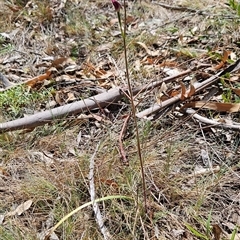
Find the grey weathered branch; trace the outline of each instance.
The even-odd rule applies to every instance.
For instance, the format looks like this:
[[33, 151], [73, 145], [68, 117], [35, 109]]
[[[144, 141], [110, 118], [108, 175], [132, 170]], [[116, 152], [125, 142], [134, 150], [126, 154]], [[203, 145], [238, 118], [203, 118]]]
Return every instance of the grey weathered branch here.
[[[200, 83], [198, 82], [194, 84], [195, 90], [196, 93], [202, 90], [215, 82], [219, 79], [219, 77], [223, 76], [227, 73], [238, 71], [240, 68], [240, 59], [234, 63], [224, 70], [216, 74], [211, 77]], [[144, 110], [144, 111], [138, 113], [137, 116], [137, 117], [142, 118], [159, 111], [164, 108], [169, 106], [179, 101], [180, 101], [181, 95], [182, 94], [179, 94], [167, 100], [162, 102], [161, 104], [155, 104], [149, 108]], [[186, 93], [189, 93], [190, 89], [189, 91]]]
[[70, 115], [92, 110], [92, 109], [105, 107], [121, 99], [122, 95], [119, 88], [115, 88], [108, 91], [89, 98], [62, 106], [49, 110], [37, 113], [29, 116], [4, 123], [0, 123], [0, 132], [12, 131], [21, 129], [32, 128], [48, 123], [55, 119], [56, 120]]
[[202, 116], [196, 113], [198, 112], [190, 108], [188, 108], [184, 110], [187, 114], [191, 115], [191, 116], [199, 121], [209, 125], [213, 127], [216, 127], [225, 129], [229, 130], [229, 129], [233, 130], [238, 131], [240, 130], [240, 126], [239, 123], [235, 123], [229, 124], [218, 122], [216, 120], [212, 120]]
[[[53, 120], [57, 120], [64, 117], [71, 115], [89, 111], [96, 108], [103, 108], [116, 102], [120, 100], [124, 95], [123, 91], [119, 88], [115, 88], [105, 92], [89, 98], [52, 109], [37, 113], [29, 116], [4, 123], [0, 123], [0, 133], [17, 130], [24, 129], [30, 129], [50, 122]], [[191, 72], [191, 70], [187, 70], [185, 71], [170, 77], [167, 77], [161, 80], [153, 82], [147, 85], [133, 89], [133, 94], [135, 95], [140, 92], [144, 92], [155, 88], [159, 86], [164, 82], [168, 82], [185, 75]]]
[[[103, 108], [116, 102], [120, 100], [124, 96], [124, 92], [119, 88], [115, 88], [89, 98], [52, 109], [37, 113], [26, 117], [3, 123], [0, 123], [0, 133], [17, 130], [24, 129], [30, 129], [50, 122], [53, 120], [58, 120], [62, 118], [67, 116], [84, 112], [89, 111], [96, 108]], [[167, 77], [158, 81], [153, 82], [144, 86], [133, 89], [133, 94], [135, 95], [139, 93], [149, 91], [159, 86], [164, 82], [167, 83], [175, 79], [185, 75], [191, 72], [190, 69], [173, 76]], [[232, 72], [239, 70], [240, 66], [240, 59], [223, 71], [215, 75], [201, 83], [198, 83], [195, 87], [197, 92], [203, 89], [211, 84], [217, 80], [221, 76], [227, 73]], [[160, 105], [156, 104], [152, 107], [141, 112], [136, 115], [139, 117], [143, 117], [160, 110], [162, 108], [170, 105], [180, 100], [181, 94], [165, 101]]]

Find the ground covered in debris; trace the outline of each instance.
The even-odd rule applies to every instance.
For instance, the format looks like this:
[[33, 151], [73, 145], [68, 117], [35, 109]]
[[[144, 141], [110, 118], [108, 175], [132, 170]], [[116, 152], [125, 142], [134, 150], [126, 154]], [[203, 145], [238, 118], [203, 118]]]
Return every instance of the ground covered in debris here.
[[[126, 1], [126, 36], [129, 74], [133, 89], [137, 89], [134, 99], [137, 111], [141, 150], [144, 164], [142, 169], [137, 149], [136, 130], [132, 117], [128, 117], [131, 111], [128, 95], [123, 41], [119, 27], [117, 15], [110, 0], [99, 1], [73, 0], [49, 1], [5, 0], [0, 2], [0, 78], [1, 82], [0, 103], [1, 108], [0, 145], [0, 239], [158, 239], [239, 239], [240, 213], [240, 125], [239, 114], [240, 104], [239, 45], [240, 7], [236, 1], [185, 1], [181, 0], [175, 1]], [[97, 107], [90, 110], [59, 117], [54, 116], [44, 124], [30, 129], [23, 126], [11, 132], [3, 123], [30, 117], [37, 113], [72, 104], [101, 93], [106, 94], [113, 88], [119, 88], [122, 93], [118, 100], [103, 107], [97, 102]], [[104, 197], [104, 201], [86, 206], [91, 200]], [[146, 193], [143, 189], [141, 170], [145, 176]], [[71, 216], [65, 217], [80, 206], [83, 206]], [[119, 12], [124, 20], [124, 6]]]

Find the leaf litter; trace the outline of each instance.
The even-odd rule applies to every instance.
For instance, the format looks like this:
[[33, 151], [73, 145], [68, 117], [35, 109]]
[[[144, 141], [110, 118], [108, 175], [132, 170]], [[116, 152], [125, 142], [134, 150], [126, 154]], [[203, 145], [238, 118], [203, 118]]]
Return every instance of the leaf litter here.
[[[149, 213], [143, 218], [134, 205], [128, 206], [123, 202], [112, 202], [117, 212], [111, 212], [111, 205], [102, 205], [102, 210], [107, 217], [107, 226], [116, 239], [150, 238], [173, 239], [197, 239], [197, 231], [202, 237], [206, 232], [205, 223], [211, 210], [211, 236], [220, 239], [219, 235], [229, 239], [235, 228], [239, 227], [239, 131], [238, 72], [227, 71], [219, 80], [218, 74], [235, 62], [238, 55], [237, 38], [234, 32], [239, 24], [234, 12], [224, 1], [200, 1], [195, 3], [191, 1], [163, 1], [163, 5], [143, 1], [142, 3], [128, 2], [127, 30], [129, 39], [128, 50], [132, 81], [135, 88], [149, 85], [149, 91], [138, 91], [135, 101], [138, 108], [138, 117], [144, 111], [149, 109], [147, 116], [149, 120], [141, 120], [142, 135], [148, 191]], [[35, 110], [39, 112], [45, 111], [48, 102], [48, 107], [64, 106], [69, 103], [88, 98], [118, 86], [124, 90], [126, 99], [122, 98], [110, 106], [99, 107], [86, 111], [87, 115], [82, 119], [77, 115], [71, 115], [62, 120], [54, 119], [54, 123], [36, 128], [30, 133], [6, 133], [1, 136], [1, 167], [4, 171], [1, 175], [0, 191], [3, 193], [0, 202], [1, 216], [12, 215], [20, 215], [13, 223], [7, 217], [1, 217], [1, 231], [7, 236], [9, 228], [14, 228], [17, 233], [20, 228], [22, 236], [28, 235], [28, 239], [36, 239], [37, 235], [45, 231], [43, 226], [53, 214], [56, 222], [59, 215], [64, 216], [73, 209], [89, 200], [86, 181], [87, 177], [86, 157], [93, 153], [97, 142], [102, 138], [102, 144], [96, 162], [98, 184], [97, 195], [110, 195], [115, 191], [122, 191], [123, 196], [127, 192], [131, 195], [139, 191], [139, 177], [134, 159], [136, 151], [133, 136], [132, 121], [128, 122], [124, 134], [120, 136], [121, 128], [129, 108], [125, 86], [123, 53], [114, 12], [110, 2], [50, 1], [23, 1], [19, 4], [13, 1], [2, 6], [11, 13], [7, 16], [3, 14], [4, 21], [9, 22], [7, 29], [1, 29], [0, 52], [1, 73], [13, 83], [12, 89], [17, 85], [25, 84], [32, 94], [53, 86], [52, 96]], [[67, 239], [75, 239], [85, 236], [100, 236], [100, 232], [91, 217], [91, 211], [87, 210], [74, 219]], [[161, 83], [158, 89], [151, 89], [151, 84], [169, 76], [176, 75], [189, 69], [188, 77], [181, 76], [166, 83]], [[121, 139], [121, 148], [127, 156], [128, 166], [122, 166], [118, 144], [119, 135]], [[198, 89], [199, 84], [214, 76], [217, 78], [209, 84]], [[63, 237], [68, 226], [64, 226], [57, 233], [56, 239]], [[217, 89], [209, 99], [210, 92], [213, 88]], [[19, 206], [14, 210], [10, 211], [12, 204]], [[34, 205], [32, 212], [28, 214], [28, 208]], [[157, 111], [152, 111], [156, 103]], [[39, 156], [50, 161], [42, 161]], [[229, 16], [235, 20], [228, 21]], [[179, 99], [172, 102], [172, 98]], [[192, 227], [187, 229], [186, 224]], [[211, 162], [211, 166], [205, 162]]]

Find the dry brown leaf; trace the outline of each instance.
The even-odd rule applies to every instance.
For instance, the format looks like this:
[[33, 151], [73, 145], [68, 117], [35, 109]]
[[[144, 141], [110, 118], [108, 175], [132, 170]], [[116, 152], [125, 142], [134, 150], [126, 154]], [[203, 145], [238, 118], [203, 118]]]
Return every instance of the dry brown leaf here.
[[240, 89], [232, 88], [232, 91], [239, 96], [240, 96]]
[[240, 108], [240, 103], [225, 103], [211, 102], [201, 101], [198, 101], [194, 102], [187, 103], [181, 108], [186, 108], [190, 107], [195, 108], [199, 108], [215, 110], [221, 112], [227, 112], [231, 113], [235, 112], [239, 112]]
[[171, 61], [165, 61], [158, 65], [160, 67], [167, 67], [165, 66], [171, 67], [175, 67], [179, 64], [177, 62]]
[[50, 69], [45, 72], [47, 73], [38, 76], [26, 81], [25, 84], [26, 85], [32, 88], [38, 84], [38, 83], [43, 81], [44, 80], [49, 78], [51, 74], [51, 70]]
[[165, 82], [163, 82], [159, 90], [158, 91], [157, 95], [156, 96], [157, 103], [159, 104], [163, 101], [169, 98], [169, 96], [168, 98], [166, 93], [167, 89], [167, 86]]
[[157, 103], [160, 104], [162, 102], [167, 100], [180, 94], [180, 93], [179, 91], [175, 89], [171, 89], [167, 91], [167, 89], [165, 89], [164, 93], [163, 91], [160, 97], [157, 96]]
[[173, 89], [169, 91], [168, 94], [170, 97], [174, 97], [178, 95], [179, 93], [180, 92], [175, 89]]
[[239, 81], [239, 76], [233, 76], [228, 79], [225, 79], [231, 82], [234, 82]]
[[118, 24], [118, 18], [113, 18], [115, 19], [111, 19], [110, 22], [110, 26], [112, 26], [116, 24], [117, 22]]
[[222, 68], [224, 64], [227, 60], [229, 56], [231, 53], [231, 51], [229, 51], [223, 50], [223, 54], [221, 62], [216, 66], [213, 68], [216, 70], [218, 70]]
[[9, 8], [11, 11], [16, 12], [20, 11], [22, 8], [23, 7], [11, 4], [5, 4], [5, 6]]
[[18, 215], [18, 216], [22, 214], [24, 212], [28, 210], [31, 206], [33, 202], [32, 200], [29, 200], [19, 205], [15, 210], [10, 212], [5, 215], [7, 216], [11, 216]]
[[85, 72], [87, 72], [91, 74], [97, 78], [101, 79], [105, 79], [111, 77], [109, 76], [113, 76], [113, 72], [109, 71], [105, 71], [105, 70], [98, 67], [96, 67], [92, 64], [90, 62], [86, 62], [85, 65], [86, 67]]
[[60, 106], [64, 104], [63, 95], [62, 91], [57, 91], [55, 95], [55, 100]]
[[194, 85], [192, 84], [190, 84], [190, 91], [188, 93], [188, 98], [194, 95], [196, 90], [195, 89]]
[[104, 117], [102, 117], [96, 114], [91, 114], [90, 113], [89, 118], [92, 118], [98, 121], [98, 122], [102, 122], [111, 123], [109, 122], [111, 121], [104, 119]]
[[104, 71], [106, 72], [98, 77], [102, 79], [106, 79], [112, 76], [114, 76], [114, 73], [110, 71], [106, 71], [108, 72]]
[[112, 49], [113, 45], [113, 43], [111, 42], [107, 43], [105, 43], [97, 47], [96, 48], [97, 53], [98, 52], [107, 51], [111, 49]]
[[114, 188], [118, 188], [118, 185], [114, 180], [110, 179], [105, 179], [101, 178], [100, 181], [102, 183], [109, 186]]
[[66, 57], [61, 57], [59, 58], [58, 58], [52, 61], [51, 67], [59, 68], [68, 58]]
[[6, 169], [7, 168], [5, 168], [1, 166], [0, 167], [0, 175], [7, 176], [9, 175]]
[[153, 57], [151, 56], [147, 56], [140, 61], [142, 62], [140, 63], [149, 65], [158, 64], [162, 58], [162, 56], [157, 56]]
[[75, 93], [70, 92], [68, 94], [67, 92], [68, 99], [67, 97], [66, 103], [72, 102], [76, 100], [77, 100], [77, 99], [74, 94]]
[[186, 99], [187, 95], [186, 97], [186, 87], [182, 81], [180, 81], [181, 91], [180, 101], [181, 99], [182, 101]]
[[160, 51], [159, 50], [153, 51], [148, 48], [144, 43], [140, 42], [135, 42], [142, 47], [143, 49], [144, 47], [144, 49], [148, 55], [155, 57], [153, 56], [159, 56], [160, 55]]
[[219, 225], [215, 224], [212, 226], [213, 236], [214, 234], [214, 240], [220, 240], [220, 236], [222, 232], [221, 227], [220, 229]]
[[134, 22], [135, 21], [137, 20], [132, 16], [127, 16], [126, 21], [127, 24], [130, 24]]

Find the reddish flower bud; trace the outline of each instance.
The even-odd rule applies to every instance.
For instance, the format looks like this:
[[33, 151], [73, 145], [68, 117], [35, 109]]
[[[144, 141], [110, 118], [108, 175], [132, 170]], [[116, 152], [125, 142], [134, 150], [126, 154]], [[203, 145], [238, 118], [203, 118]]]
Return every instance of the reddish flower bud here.
[[120, 3], [116, 0], [111, 0], [114, 7], [117, 12], [120, 11], [121, 7], [122, 7]]

